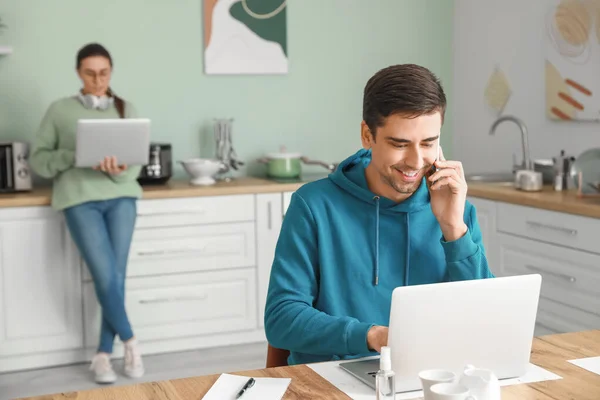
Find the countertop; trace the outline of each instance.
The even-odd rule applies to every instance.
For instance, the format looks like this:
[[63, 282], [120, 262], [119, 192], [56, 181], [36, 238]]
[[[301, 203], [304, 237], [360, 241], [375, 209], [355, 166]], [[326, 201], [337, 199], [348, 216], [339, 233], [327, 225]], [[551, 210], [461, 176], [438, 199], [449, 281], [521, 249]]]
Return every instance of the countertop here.
[[[503, 202], [595, 218], [600, 218], [600, 198], [579, 198], [574, 190], [560, 192], [556, 192], [549, 186], [545, 186], [542, 192], [525, 192], [516, 190], [512, 187], [505, 184], [483, 183], [475, 183], [469, 182], [468, 196]], [[190, 197], [284, 192], [296, 190], [305, 183], [300, 181], [284, 183], [263, 178], [245, 177], [236, 179], [230, 182], [219, 182], [212, 186], [193, 186], [186, 180], [171, 180], [166, 185], [150, 186], [144, 186], [143, 199], [156, 199]], [[36, 206], [45, 206], [50, 205], [51, 187], [39, 187], [30, 192], [14, 194], [0, 194], [0, 208], [11, 207]]]
[[[562, 400], [566, 399], [593, 400], [600, 398], [600, 376], [572, 364], [566, 360], [600, 356], [600, 330], [589, 331], [537, 337], [532, 340], [531, 362], [562, 377], [562, 379], [533, 383], [526, 383], [502, 387], [501, 394], [503, 400]], [[131, 385], [101, 388], [92, 390], [35, 397], [20, 400], [56, 400], [60, 399], [95, 400], [113, 399], [128, 400], [194, 400], [199, 399], [207, 392], [220, 375], [211, 375], [155, 382], [150, 382]], [[233, 373], [245, 376], [264, 377], [286, 377], [293, 378], [283, 399], [349, 399], [349, 397], [306, 365], [289, 366]]]
[[587, 217], [600, 218], [600, 197], [594, 198], [581, 198], [577, 196], [577, 192], [573, 190], [558, 192], [553, 190], [552, 186], [544, 186], [543, 190], [539, 192], [526, 192], [514, 189], [514, 187], [505, 184], [483, 183], [474, 183], [468, 182], [468, 196], [525, 206], [583, 216]]
[[[198, 186], [190, 185], [187, 180], [171, 180], [163, 185], [151, 185], [143, 186], [143, 199], [158, 199], [192, 197], [246, 194], [273, 193], [297, 190], [305, 182], [297, 182], [283, 183], [261, 178], [245, 177], [226, 182], [222, 181], [210, 186]], [[40, 206], [48, 206], [51, 202], [51, 187], [40, 187], [28, 192], [9, 194], [0, 194], [0, 208], [11, 207]]]

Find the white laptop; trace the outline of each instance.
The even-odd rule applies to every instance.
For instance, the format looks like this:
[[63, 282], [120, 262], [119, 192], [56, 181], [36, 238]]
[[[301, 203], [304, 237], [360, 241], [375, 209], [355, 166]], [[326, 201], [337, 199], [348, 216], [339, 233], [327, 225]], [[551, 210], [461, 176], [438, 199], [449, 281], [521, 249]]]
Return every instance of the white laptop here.
[[133, 118], [129, 119], [80, 119], [77, 124], [75, 162], [75, 167], [91, 167], [96, 166], [107, 156], [116, 156], [118, 164], [135, 165], [146, 165], [149, 161], [150, 127], [150, 120], [143, 118]]
[[[396, 288], [392, 295], [388, 341], [392, 355], [392, 368], [396, 375], [396, 392], [420, 390], [421, 384], [417, 374], [422, 370], [439, 368], [453, 371], [459, 376], [467, 364], [492, 370], [500, 379], [518, 377], [526, 373], [529, 362], [541, 285], [541, 276], [536, 274], [401, 287]], [[370, 359], [350, 361], [339, 363], [342, 368], [370, 386], [375, 388], [375, 374], [379, 368], [379, 359]]]

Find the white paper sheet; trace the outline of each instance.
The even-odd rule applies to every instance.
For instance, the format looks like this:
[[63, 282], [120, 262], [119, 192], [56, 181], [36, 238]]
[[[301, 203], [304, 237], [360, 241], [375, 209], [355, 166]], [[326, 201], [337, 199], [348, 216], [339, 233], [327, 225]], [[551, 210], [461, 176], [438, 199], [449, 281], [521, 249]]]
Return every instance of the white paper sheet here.
[[579, 367], [587, 370], [593, 373], [600, 375], [600, 356], [596, 357], [591, 357], [579, 359], [569, 360], [567, 361]]
[[[253, 387], [247, 390], [241, 398], [241, 400], [281, 400], [291, 382], [291, 378], [254, 378], [256, 381]], [[249, 377], [227, 374], [221, 374], [215, 383], [202, 399], [205, 400], [234, 400], [236, 395], [249, 379]]]
[[[374, 400], [375, 396], [374, 389], [363, 383], [339, 367], [339, 362], [328, 362], [324, 363], [307, 364], [309, 367], [354, 400]], [[529, 383], [560, 379], [561, 377], [534, 364], [530, 364], [528, 372], [523, 376], [519, 378], [500, 380], [500, 385], [505, 386], [525, 383]], [[397, 400], [422, 399], [424, 393], [421, 390], [412, 392], [398, 393], [395, 398]]]

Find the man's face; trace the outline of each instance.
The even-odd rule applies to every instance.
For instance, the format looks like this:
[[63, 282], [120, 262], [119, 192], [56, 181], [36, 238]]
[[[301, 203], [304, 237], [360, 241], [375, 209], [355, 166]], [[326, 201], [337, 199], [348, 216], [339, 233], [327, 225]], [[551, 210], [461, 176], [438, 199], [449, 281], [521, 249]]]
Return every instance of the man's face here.
[[372, 191], [393, 200], [400, 201], [406, 199], [417, 190], [424, 176], [438, 157], [438, 144], [442, 123], [440, 111], [434, 113], [413, 118], [408, 118], [398, 115], [391, 115], [385, 119], [384, 125], [377, 128], [375, 138], [363, 120], [361, 127], [361, 138], [364, 147], [372, 149], [372, 159], [366, 173], [368, 182]]

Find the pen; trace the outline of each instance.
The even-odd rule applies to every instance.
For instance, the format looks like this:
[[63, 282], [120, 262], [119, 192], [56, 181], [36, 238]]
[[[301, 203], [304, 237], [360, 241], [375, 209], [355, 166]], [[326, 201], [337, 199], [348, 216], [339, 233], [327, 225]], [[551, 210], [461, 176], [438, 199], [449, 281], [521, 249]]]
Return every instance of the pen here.
[[242, 389], [237, 393], [236, 398], [237, 399], [238, 399], [249, 389], [255, 384], [255, 382], [254, 378], [250, 378], [246, 383]]

